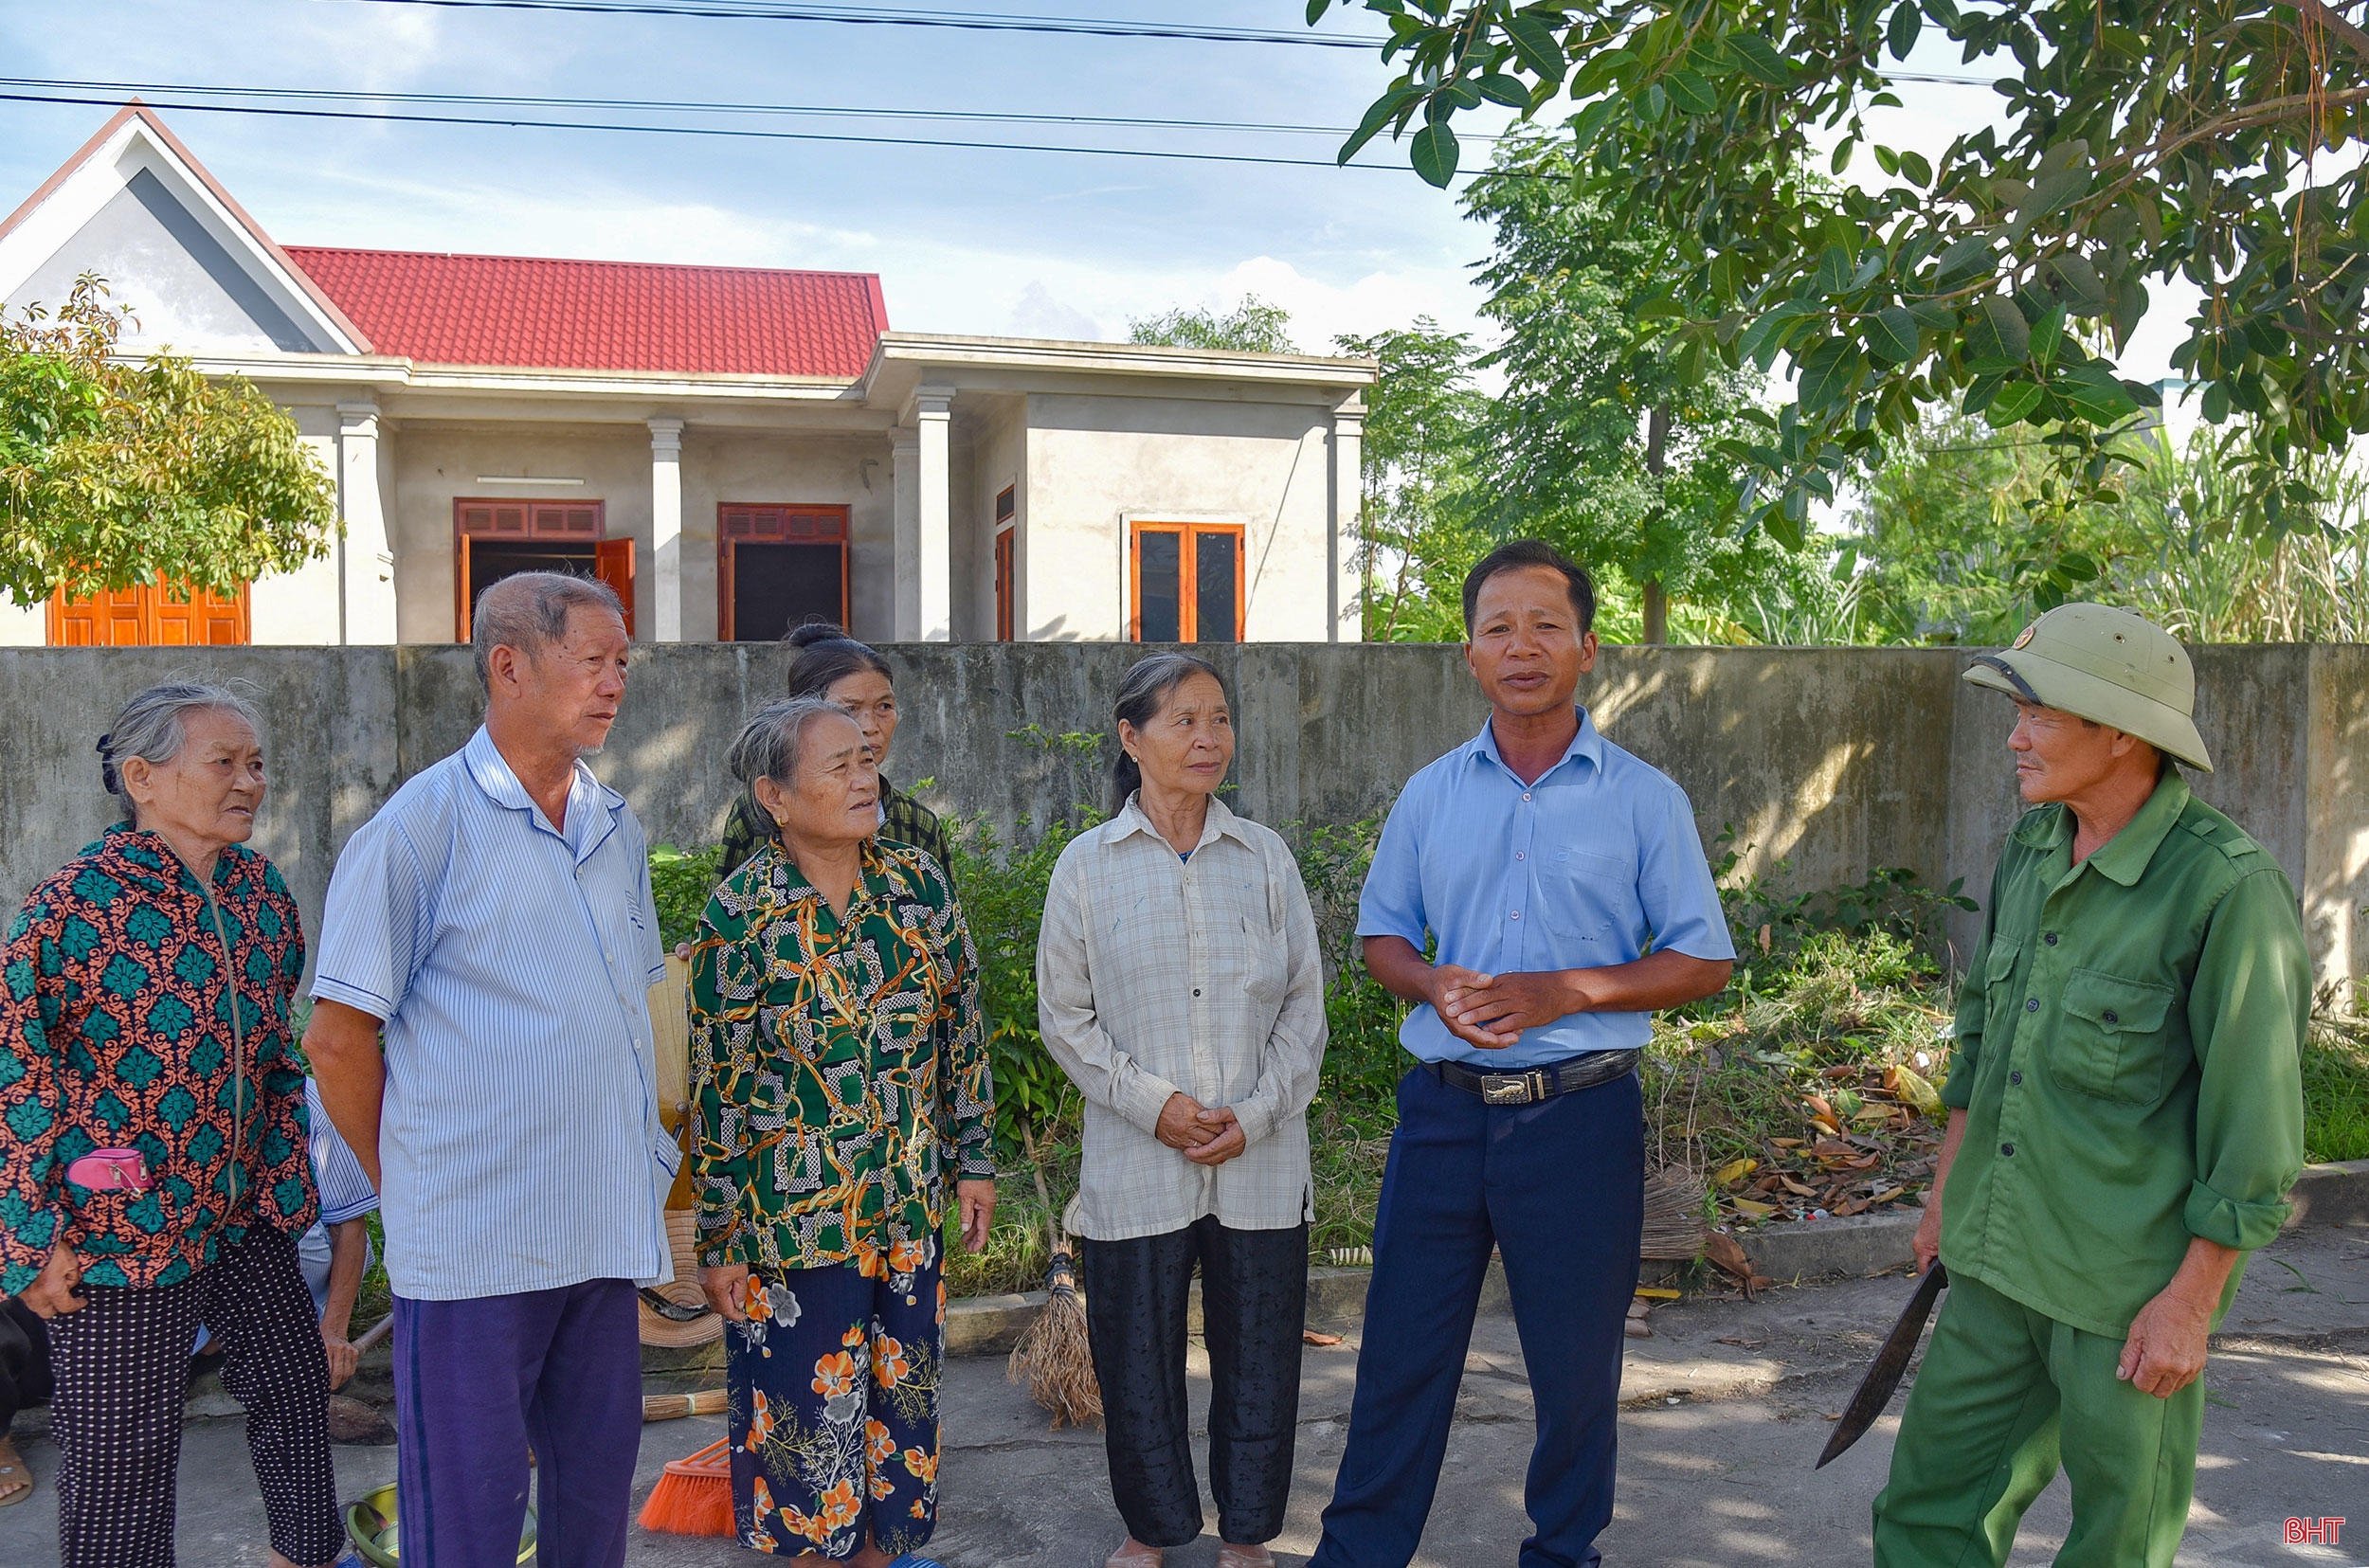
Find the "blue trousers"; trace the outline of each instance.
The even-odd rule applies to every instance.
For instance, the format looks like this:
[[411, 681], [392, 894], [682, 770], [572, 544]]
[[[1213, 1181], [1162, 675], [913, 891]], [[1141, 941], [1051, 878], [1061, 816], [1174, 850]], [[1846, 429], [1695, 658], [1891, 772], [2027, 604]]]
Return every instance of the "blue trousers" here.
[[631, 1487], [642, 1430], [640, 1343], [633, 1285], [612, 1278], [556, 1289], [456, 1301], [395, 1300], [392, 1348], [399, 1434], [398, 1488], [401, 1556], [406, 1568], [503, 1568], [516, 1559], [528, 1492], [530, 1444], [533, 1451], [540, 1568], [621, 1568], [625, 1555]]
[[1311, 1568], [1403, 1568], [1414, 1558], [1436, 1492], [1476, 1307], [1493, 1244], [1500, 1250], [1534, 1400], [1537, 1428], [1525, 1501], [1534, 1530], [1520, 1549], [1520, 1568], [1593, 1568], [1601, 1559], [1592, 1542], [1613, 1516], [1617, 1416], [1626, 1308], [1634, 1294], [1642, 1225], [1642, 1108], [1635, 1074], [1525, 1107], [1492, 1107], [1420, 1067], [1404, 1077], [1376, 1218], [1374, 1259], [1347, 1443]]

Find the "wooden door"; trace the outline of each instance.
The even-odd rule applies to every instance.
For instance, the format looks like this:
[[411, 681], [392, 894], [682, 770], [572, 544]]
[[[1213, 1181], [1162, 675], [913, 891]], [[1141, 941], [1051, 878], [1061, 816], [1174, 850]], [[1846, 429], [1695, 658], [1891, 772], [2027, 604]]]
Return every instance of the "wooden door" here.
[[225, 597], [202, 588], [187, 591], [172, 589], [161, 579], [152, 584], [100, 593], [82, 600], [67, 601], [62, 592], [52, 594], [47, 610], [46, 640], [50, 646], [224, 646], [247, 644], [251, 635], [250, 608], [245, 589]]
[[626, 634], [630, 638], [635, 634], [635, 542], [629, 538], [601, 540], [595, 546], [595, 574], [615, 591], [622, 604]]

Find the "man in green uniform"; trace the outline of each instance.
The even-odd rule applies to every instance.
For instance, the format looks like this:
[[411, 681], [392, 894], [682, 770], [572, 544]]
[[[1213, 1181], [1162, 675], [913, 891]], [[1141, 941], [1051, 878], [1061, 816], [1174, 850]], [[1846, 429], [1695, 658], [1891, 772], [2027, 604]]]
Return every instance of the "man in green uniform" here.
[[1946, 1138], [1915, 1246], [1921, 1269], [1942, 1257], [1951, 1287], [1906, 1410], [1887, 1487], [1872, 1506], [1877, 1568], [2004, 1564], [2022, 1513], [2065, 1463], [2074, 1514], [2057, 1568], [2170, 1568], [2186, 1523], [2202, 1417], [2207, 1337], [2234, 1293], [2244, 1254], [2277, 1235], [2303, 1159], [2299, 1058], [2311, 982], [2295, 892], [2273, 858], [2221, 813], [2195, 798], [2172, 762], [2212, 767], [2193, 721], [2195, 674], [2179, 642], [2133, 612], [2078, 603], [2049, 611], [2002, 653], [1979, 658], [1964, 678], [2013, 696], [2018, 715], [2009, 742], [2027, 812], [2002, 850], [1957, 1016], [1958, 1055], [1942, 1098], [1951, 1108]]

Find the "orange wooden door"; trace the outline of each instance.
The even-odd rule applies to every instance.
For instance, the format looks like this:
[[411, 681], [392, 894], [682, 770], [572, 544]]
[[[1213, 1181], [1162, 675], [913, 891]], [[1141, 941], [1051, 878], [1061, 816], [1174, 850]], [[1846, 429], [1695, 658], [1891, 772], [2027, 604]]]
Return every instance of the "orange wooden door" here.
[[245, 589], [225, 597], [202, 588], [180, 593], [169, 588], [160, 581], [69, 602], [62, 593], [53, 594], [48, 609], [47, 641], [53, 646], [243, 646], [251, 640], [250, 606]]
[[601, 540], [595, 546], [595, 573], [615, 591], [623, 606], [624, 628], [629, 638], [635, 634], [635, 542], [631, 537]]

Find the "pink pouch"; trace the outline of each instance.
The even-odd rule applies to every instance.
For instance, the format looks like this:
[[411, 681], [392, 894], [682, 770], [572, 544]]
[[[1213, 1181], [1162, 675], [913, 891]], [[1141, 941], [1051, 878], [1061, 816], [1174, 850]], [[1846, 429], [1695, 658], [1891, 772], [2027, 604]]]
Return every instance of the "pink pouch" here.
[[143, 1195], [152, 1184], [142, 1152], [128, 1148], [100, 1148], [80, 1157], [71, 1162], [66, 1173], [67, 1181], [94, 1191], [126, 1191]]

